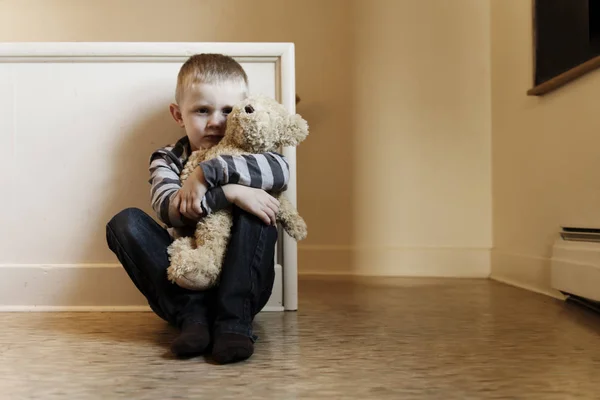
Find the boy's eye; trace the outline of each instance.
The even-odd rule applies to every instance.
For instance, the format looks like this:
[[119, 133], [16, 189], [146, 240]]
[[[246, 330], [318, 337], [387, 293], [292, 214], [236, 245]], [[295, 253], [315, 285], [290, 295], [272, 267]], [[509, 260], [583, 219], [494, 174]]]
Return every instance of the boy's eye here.
[[208, 112], [208, 108], [206, 107], [201, 107], [197, 109], [197, 112], [203, 114], [209, 113]]
[[223, 110], [223, 114], [227, 115], [231, 113], [232, 111], [232, 107], [225, 107]]

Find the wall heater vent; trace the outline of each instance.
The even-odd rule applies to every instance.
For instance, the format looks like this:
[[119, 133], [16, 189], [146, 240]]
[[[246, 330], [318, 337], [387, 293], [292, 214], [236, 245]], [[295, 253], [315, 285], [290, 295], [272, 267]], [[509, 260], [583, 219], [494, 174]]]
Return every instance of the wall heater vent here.
[[568, 295], [593, 302], [600, 302], [600, 228], [589, 228], [563, 227], [553, 246], [551, 261], [551, 281], [552, 287]]

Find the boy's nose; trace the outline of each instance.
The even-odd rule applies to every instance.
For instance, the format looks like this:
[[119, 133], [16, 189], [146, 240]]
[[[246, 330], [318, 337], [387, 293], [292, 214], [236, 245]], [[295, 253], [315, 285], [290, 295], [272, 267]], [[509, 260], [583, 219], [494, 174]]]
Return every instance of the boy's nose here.
[[226, 120], [223, 116], [214, 114], [209, 118], [208, 125], [212, 127], [218, 127], [223, 126]]

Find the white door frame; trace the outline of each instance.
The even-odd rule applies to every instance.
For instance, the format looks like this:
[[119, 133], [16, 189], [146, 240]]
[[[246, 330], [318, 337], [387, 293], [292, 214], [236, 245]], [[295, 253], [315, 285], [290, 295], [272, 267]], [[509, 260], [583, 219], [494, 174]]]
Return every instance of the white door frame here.
[[[293, 43], [205, 43], [183, 42], [141, 42], [137, 43], [125, 42], [18, 42], [13, 43], [0, 43], [0, 63], [21, 62], [117, 62], [121, 61], [130, 62], [149, 60], [156, 61], [174, 61], [184, 59], [194, 54], [203, 52], [222, 53], [236, 58], [255, 61], [275, 62], [278, 68], [277, 99], [291, 112], [295, 112], [295, 59]], [[282, 236], [283, 258], [280, 263], [283, 267], [283, 305], [285, 310], [298, 310], [297, 270], [297, 243], [285, 233]], [[283, 148], [283, 153], [289, 162], [290, 170], [290, 180], [286, 194], [293, 205], [297, 206], [296, 161], [296, 151], [294, 147]]]

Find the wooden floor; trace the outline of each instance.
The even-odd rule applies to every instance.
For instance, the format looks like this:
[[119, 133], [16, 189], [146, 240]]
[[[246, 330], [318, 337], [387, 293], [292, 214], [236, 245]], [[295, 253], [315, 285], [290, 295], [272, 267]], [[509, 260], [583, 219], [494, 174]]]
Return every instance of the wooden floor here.
[[203, 358], [182, 361], [170, 357], [168, 347], [176, 332], [150, 313], [78, 313], [0, 314], [0, 399], [218, 399], [241, 398], [281, 399], [545, 399], [597, 399], [600, 395], [600, 317], [584, 309], [553, 299], [486, 280], [428, 280], [386, 279], [359, 283], [312, 280], [302, 281], [300, 311], [296, 313], [264, 313], [258, 316], [256, 329], [259, 336], [255, 356], [245, 363], [223, 366], [215, 365]]

